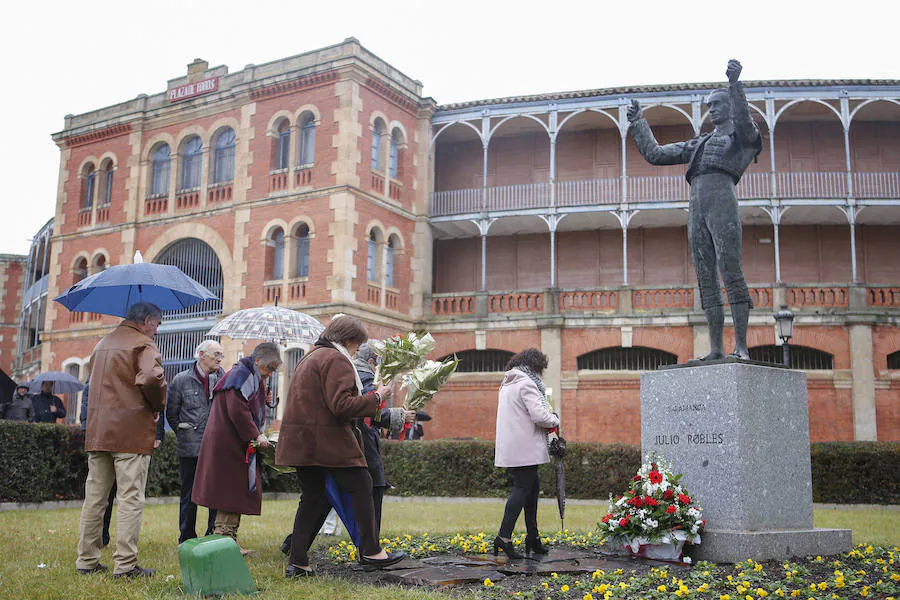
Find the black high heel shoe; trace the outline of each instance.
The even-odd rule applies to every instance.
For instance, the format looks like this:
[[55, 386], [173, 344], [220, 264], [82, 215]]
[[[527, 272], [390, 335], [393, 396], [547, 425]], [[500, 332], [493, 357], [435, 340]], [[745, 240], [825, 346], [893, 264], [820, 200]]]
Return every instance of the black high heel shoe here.
[[545, 555], [549, 553], [549, 547], [542, 543], [539, 534], [534, 536], [526, 536], [525, 541], [526, 553], [540, 554]]
[[501, 550], [506, 554], [508, 558], [515, 559], [525, 558], [524, 556], [515, 550], [511, 540], [505, 542], [498, 536], [494, 538], [493, 547], [494, 556], [498, 556], [498, 551]]

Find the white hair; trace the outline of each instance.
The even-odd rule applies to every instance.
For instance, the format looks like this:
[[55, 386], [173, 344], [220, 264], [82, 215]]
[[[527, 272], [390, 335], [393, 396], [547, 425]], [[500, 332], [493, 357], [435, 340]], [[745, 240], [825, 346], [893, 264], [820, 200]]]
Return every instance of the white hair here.
[[194, 354], [194, 358], [199, 360], [201, 352], [208, 353], [211, 346], [216, 345], [221, 345], [216, 340], [208, 339], [201, 342], [196, 348]]

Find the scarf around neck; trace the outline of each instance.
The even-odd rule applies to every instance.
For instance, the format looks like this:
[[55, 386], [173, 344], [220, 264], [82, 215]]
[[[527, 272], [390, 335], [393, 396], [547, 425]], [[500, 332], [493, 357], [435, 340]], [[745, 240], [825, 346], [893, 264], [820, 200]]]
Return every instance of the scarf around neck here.
[[357, 388], [357, 393], [362, 395], [363, 385], [353, 360], [348, 351], [344, 346], [336, 342], [330, 342], [330, 344], [342, 354], [347, 360], [353, 370]]
[[535, 384], [538, 388], [543, 398], [545, 404], [550, 408], [549, 402], [546, 396], [546, 386], [539, 376], [526, 366], [516, 366], [514, 368], [529, 377]]

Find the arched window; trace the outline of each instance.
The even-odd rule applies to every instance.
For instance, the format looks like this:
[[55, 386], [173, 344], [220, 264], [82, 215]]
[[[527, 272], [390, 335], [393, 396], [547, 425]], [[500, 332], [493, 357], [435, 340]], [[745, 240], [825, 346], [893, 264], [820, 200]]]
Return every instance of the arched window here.
[[220, 183], [232, 181], [234, 177], [235, 139], [235, 132], [230, 128], [224, 128], [218, 135], [216, 139], [213, 160], [213, 183]]
[[168, 144], [162, 143], [154, 151], [152, 155], [150, 194], [152, 196], [168, 196], [170, 164], [170, 148]]
[[[801, 370], [833, 370], [833, 355], [816, 349], [792, 344], [790, 348], [790, 368]], [[783, 364], [783, 347], [774, 345], [766, 345], [749, 348], [750, 360], [779, 364]]]
[[278, 226], [271, 233], [268, 245], [271, 249], [267, 272], [267, 279], [272, 280], [279, 280], [283, 278], [284, 274], [284, 262], [285, 240], [284, 230]]
[[101, 165], [102, 177], [101, 181], [102, 187], [102, 195], [99, 204], [101, 206], [106, 206], [111, 205], [114, 173], [114, 165], [111, 159], [106, 159]]
[[82, 257], [77, 260], [73, 266], [73, 276], [72, 285], [74, 285], [86, 278], [88, 275], [88, 263], [86, 258]]
[[315, 136], [316, 128], [314, 114], [307, 112], [302, 114], [299, 141], [298, 166], [308, 166], [314, 164], [315, 156]]
[[387, 245], [385, 249], [385, 285], [388, 287], [394, 287], [394, 264], [395, 252], [399, 245], [399, 241], [396, 235], [391, 235], [388, 239]]
[[[488, 349], [484, 350], [467, 350], [455, 353], [456, 356], [460, 361], [456, 371], [464, 373], [483, 372], [505, 372], [508, 361], [512, 358], [514, 354], [508, 351], [495, 349]], [[449, 356], [454, 356], [450, 354], [438, 360], [443, 360]]]
[[385, 136], [386, 130], [384, 123], [381, 119], [377, 119], [374, 124], [371, 151], [371, 170], [378, 172], [383, 172], [383, 159], [382, 155], [383, 141]]
[[381, 240], [381, 232], [376, 228], [372, 228], [369, 233], [367, 244], [367, 280], [370, 282], [378, 282], [380, 271], [378, 263], [378, 247]]
[[181, 166], [181, 173], [180, 190], [186, 190], [196, 189], [200, 187], [202, 150], [202, 139], [195, 135], [190, 137], [184, 142], [183, 146]]
[[301, 223], [295, 230], [294, 240], [295, 244], [295, 248], [294, 277], [308, 277], [309, 273], [310, 243], [309, 228], [307, 224]]
[[83, 175], [83, 194], [81, 207], [84, 209], [89, 209], [93, 207], [96, 184], [96, 171], [94, 165], [90, 163], [84, 166]]
[[656, 370], [659, 366], [677, 364], [677, 355], [657, 349], [637, 346], [639, 347], [612, 347], [596, 350], [577, 357], [577, 369], [582, 370], [618, 370], [641, 371]]
[[[171, 320], [218, 315], [221, 311], [223, 292], [223, 275], [221, 265], [215, 251], [204, 241], [194, 238], [183, 238], [167, 246], [154, 261], [156, 263], [176, 266], [186, 274], [199, 282], [216, 295], [217, 299], [202, 302], [181, 310], [164, 311], [164, 320]], [[192, 356], [193, 350], [202, 339], [202, 335], [194, 345], [184, 351], [188, 357]], [[209, 329], [207, 325], [205, 332]]]
[[389, 177], [395, 179], [399, 178], [399, 168], [401, 147], [403, 143], [403, 137], [400, 129], [393, 129], [390, 139], [389, 156]]
[[95, 274], [103, 271], [108, 267], [106, 257], [102, 253], [98, 253], [93, 257], [91, 265], [91, 273]]
[[277, 129], [277, 136], [275, 139], [275, 150], [274, 155], [273, 170], [287, 169], [289, 165], [290, 135], [290, 124], [287, 119], [283, 119]]
[[[68, 409], [65, 421], [68, 424], [74, 424], [76, 421], [76, 413], [80, 414], [80, 407], [79, 398], [80, 392], [66, 393], [66, 399], [65, 404]], [[65, 373], [77, 379], [80, 379], [80, 373], [81, 369], [79, 364], [75, 363], [70, 363], [65, 368]]]

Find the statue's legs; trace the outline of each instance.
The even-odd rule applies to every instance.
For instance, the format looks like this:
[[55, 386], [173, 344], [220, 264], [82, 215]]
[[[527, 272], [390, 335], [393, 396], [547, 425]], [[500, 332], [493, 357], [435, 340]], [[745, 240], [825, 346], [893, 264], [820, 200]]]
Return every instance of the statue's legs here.
[[694, 265], [700, 290], [702, 306], [706, 314], [710, 336], [710, 353], [699, 360], [707, 360], [724, 357], [722, 334], [724, 318], [722, 294], [718, 276], [720, 271], [731, 307], [735, 330], [735, 348], [733, 355], [739, 358], [749, 359], [746, 341], [749, 313], [752, 303], [742, 271], [742, 241], [740, 217], [733, 183], [726, 175], [710, 174], [697, 177], [693, 180], [688, 231]]

